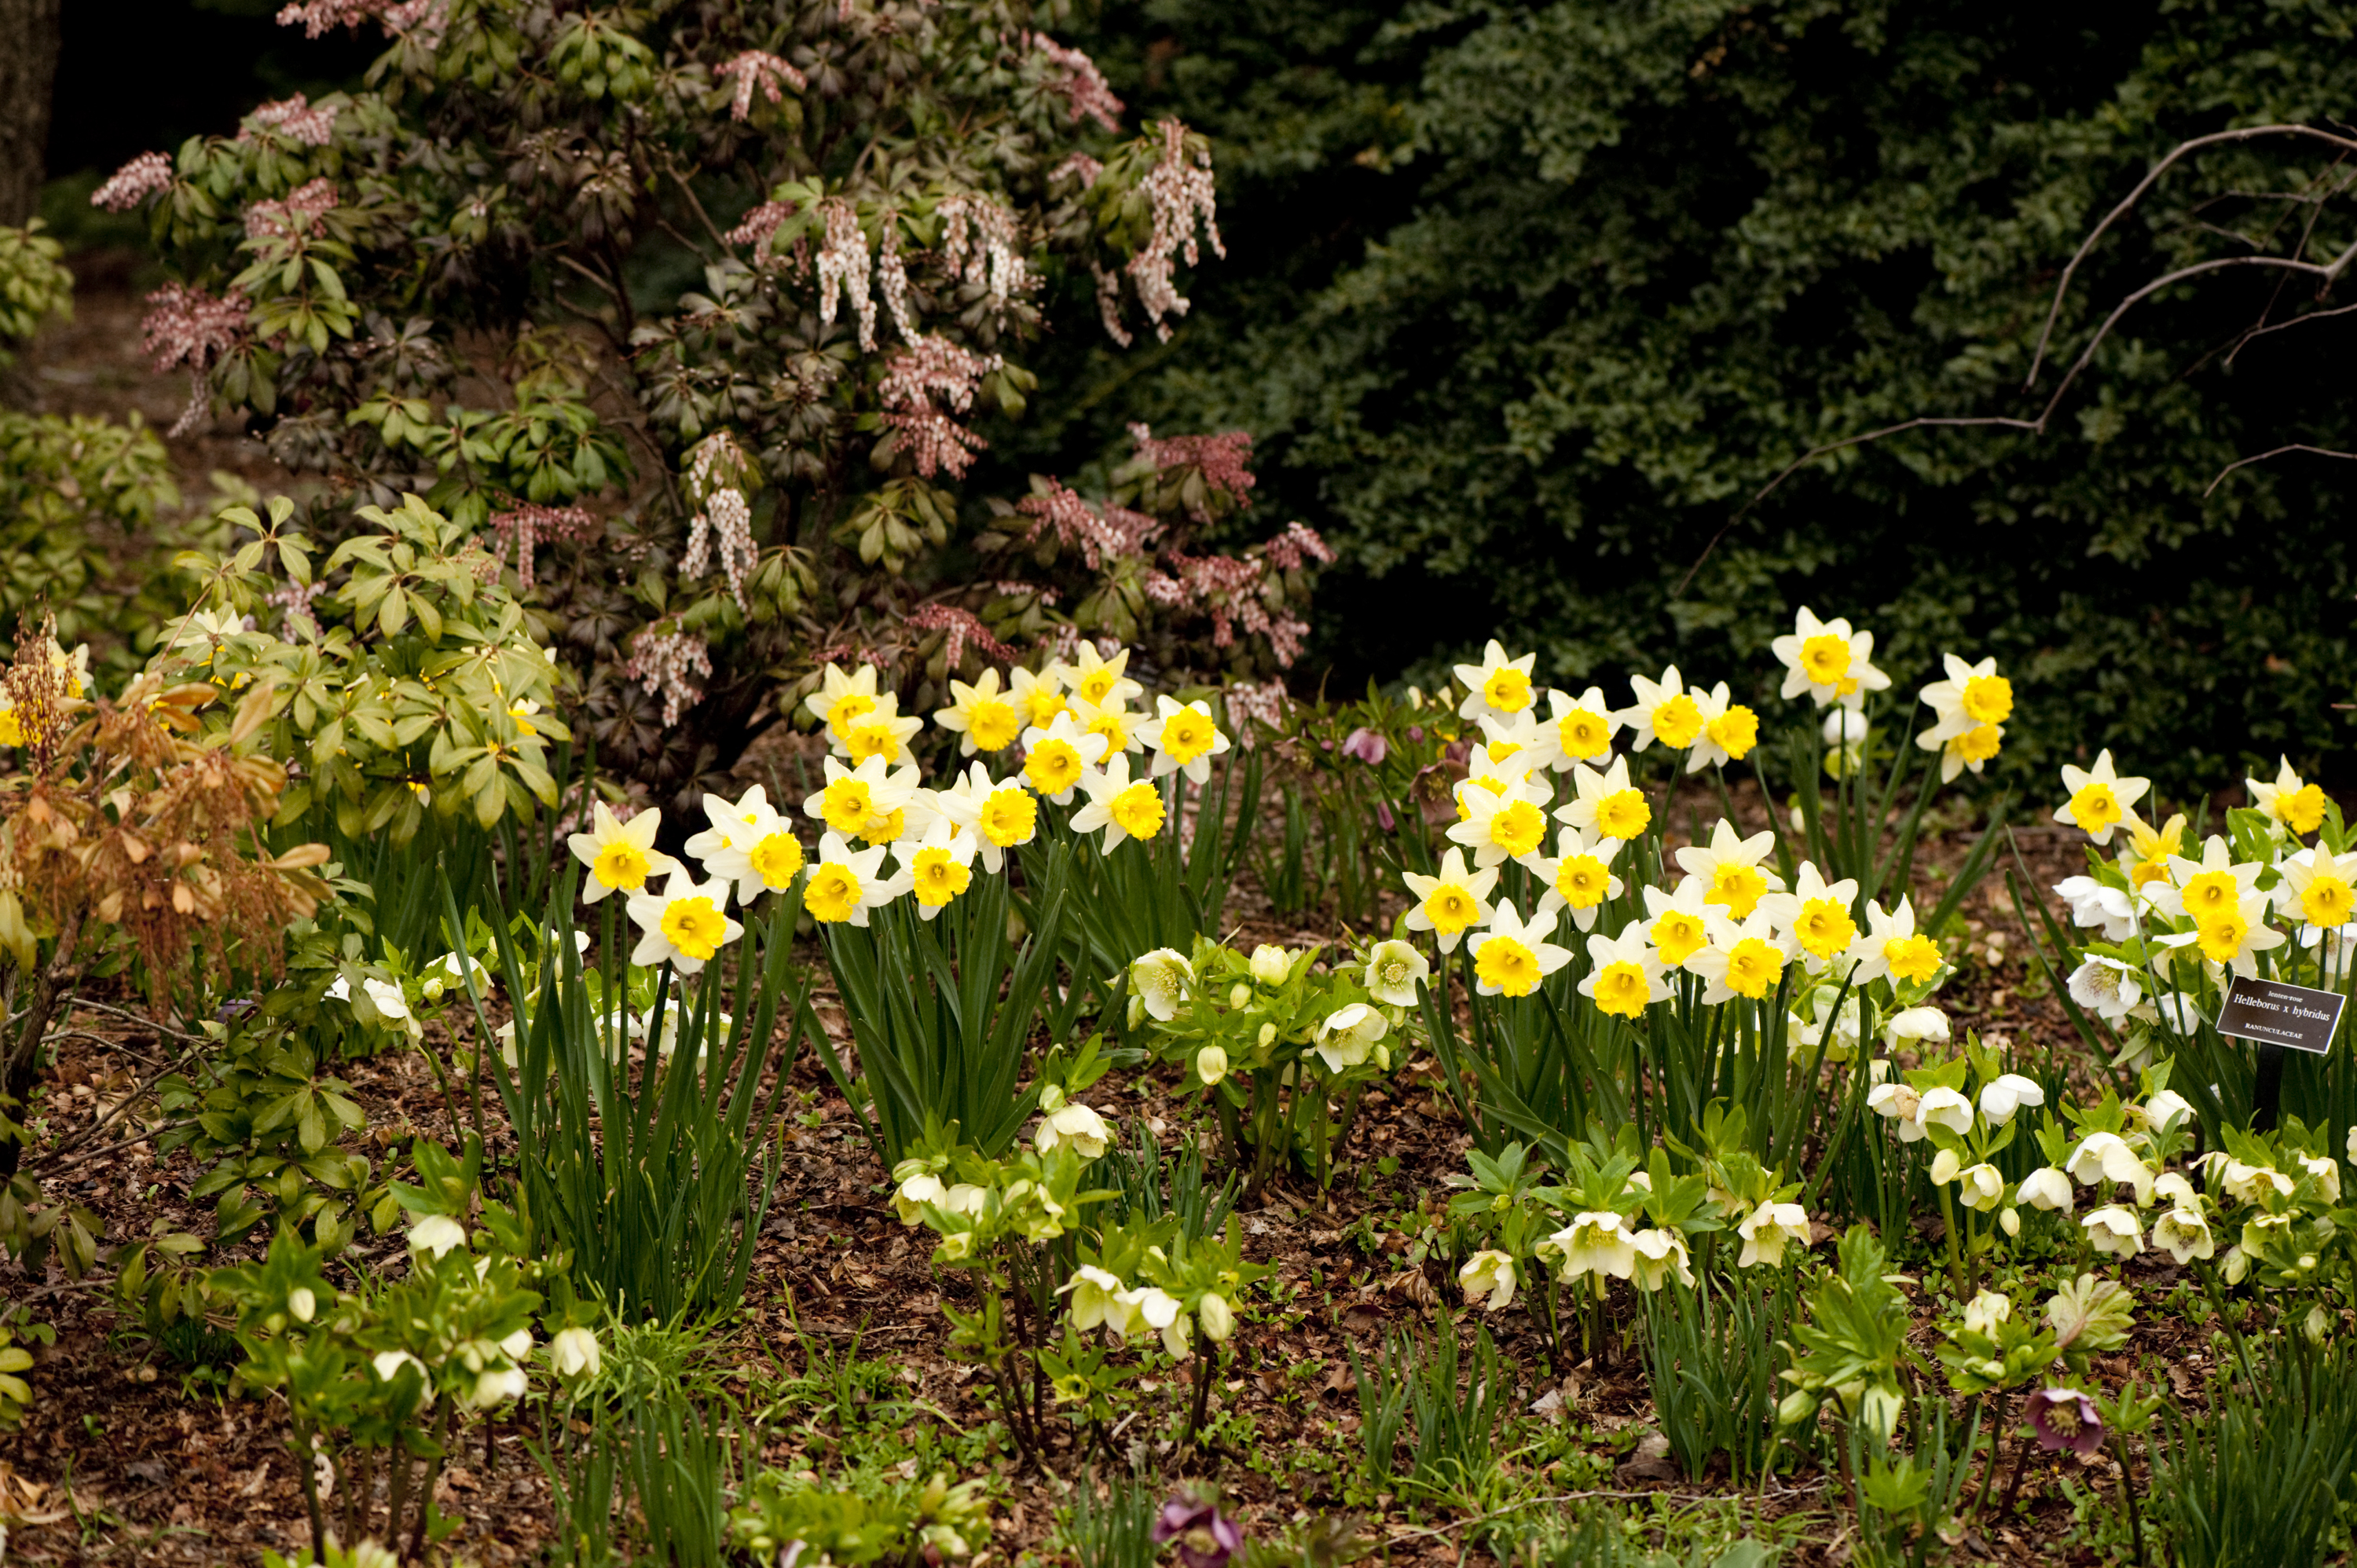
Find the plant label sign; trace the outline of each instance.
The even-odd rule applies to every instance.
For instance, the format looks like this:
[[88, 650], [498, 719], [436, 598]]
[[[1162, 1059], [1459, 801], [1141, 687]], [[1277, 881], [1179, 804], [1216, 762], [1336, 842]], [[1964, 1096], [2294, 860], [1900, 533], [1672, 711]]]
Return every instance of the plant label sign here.
[[2233, 979], [2215, 1026], [2222, 1035], [2321, 1055], [2329, 1050], [2346, 997], [2341, 993], [2239, 975]]

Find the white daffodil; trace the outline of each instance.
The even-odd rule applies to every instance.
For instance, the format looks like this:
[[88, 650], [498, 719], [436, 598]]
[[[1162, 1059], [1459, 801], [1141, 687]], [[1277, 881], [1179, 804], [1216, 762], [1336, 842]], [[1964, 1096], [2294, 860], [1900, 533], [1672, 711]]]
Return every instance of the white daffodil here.
[[2069, 800], [2052, 814], [2056, 822], [2083, 829], [2097, 845], [2108, 844], [2113, 834], [2149, 789], [2149, 780], [2143, 778], [2123, 778], [2116, 774], [2108, 747], [2100, 753], [2093, 769], [2083, 770], [2066, 763], [2061, 771]]
[[1556, 926], [1555, 916], [1534, 913], [1527, 922], [1523, 921], [1511, 900], [1501, 900], [1492, 913], [1488, 929], [1471, 940], [1468, 950], [1473, 960], [1478, 990], [1483, 994], [1528, 995], [1542, 981], [1571, 961], [1571, 950], [1548, 941]]
[[1130, 650], [1118, 647], [1110, 658], [1103, 656], [1096, 646], [1084, 640], [1076, 644], [1072, 660], [1057, 667], [1055, 671], [1075, 700], [1097, 706], [1127, 702], [1143, 696], [1144, 686], [1125, 674]]
[[1548, 693], [1550, 713], [1544, 725], [1554, 736], [1552, 766], [1557, 772], [1609, 755], [1613, 736], [1620, 726], [1619, 716], [1608, 708], [1600, 687], [1592, 686], [1576, 699], [1557, 690]]
[[1591, 962], [1589, 972], [1579, 981], [1577, 989], [1608, 1015], [1636, 1019], [1652, 1004], [1667, 1001], [1672, 993], [1662, 965], [1641, 923], [1631, 922], [1615, 938], [1594, 932], [1586, 939]]
[[975, 835], [961, 831], [946, 817], [936, 817], [923, 835], [912, 843], [903, 839], [893, 846], [898, 871], [888, 886], [888, 898], [912, 893], [921, 919], [931, 920], [971, 885], [971, 865], [976, 850]]
[[1547, 886], [1535, 909], [1543, 917], [1568, 909], [1580, 931], [1591, 931], [1606, 900], [1619, 897], [1624, 891], [1623, 882], [1609, 869], [1612, 852], [1600, 843], [1592, 846], [1579, 829], [1558, 828], [1555, 857], [1534, 855], [1524, 862], [1535, 879]]
[[2323, 930], [2337, 930], [2348, 925], [2357, 909], [2357, 852], [2333, 856], [2319, 849], [2309, 849], [2289, 857], [2280, 865], [2281, 879], [2273, 896], [2277, 909], [2285, 916], [2304, 922], [2303, 945], [2314, 945], [2308, 940]]
[[2013, 694], [2009, 681], [1996, 673], [1995, 658], [1986, 658], [1973, 666], [1953, 653], [1943, 653], [1947, 679], [1924, 686], [1919, 697], [1935, 714], [1934, 725], [1915, 737], [1919, 748], [1943, 753], [1942, 781], [1946, 784], [1968, 768], [1977, 775], [2001, 747], [2004, 723], [2013, 710]]
[[874, 708], [837, 730], [831, 727], [827, 732], [831, 748], [841, 752], [856, 765], [877, 758], [894, 768], [911, 760], [911, 743], [923, 728], [922, 720], [915, 715], [902, 715], [897, 711], [898, 696], [891, 692], [881, 693]]
[[1710, 941], [1687, 955], [1683, 967], [1705, 980], [1704, 1004], [1716, 1005], [1738, 997], [1757, 1002], [1765, 1000], [1779, 983], [1792, 948], [1776, 931], [1764, 907], [1739, 923], [1713, 914], [1709, 920]]
[[1705, 903], [1706, 890], [1697, 879], [1687, 878], [1672, 893], [1648, 884], [1640, 889], [1647, 910], [1643, 928], [1663, 970], [1683, 969], [1690, 958], [1710, 942], [1719, 916]]
[[1652, 821], [1651, 807], [1642, 791], [1631, 786], [1627, 757], [1616, 757], [1609, 768], [1600, 772], [1580, 762], [1571, 769], [1576, 797], [1555, 810], [1556, 821], [1580, 830], [1593, 844], [1609, 841], [1614, 848], [1642, 834]]
[[1876, 639], [1872, 631], [1854, 630], [1846, 618], [1823, 622], [1805, 606], [1797, 610], [1794, 632], [1773, 639], [1770, 651], [1788, 670], [1780, 693], [1787, 700], [1807, 693], [1818, 707], [1836, 703], [1854, 709], [1861, 707], [1867, 693], [1889, 688], [1890, 679], [1870, 662]]
[[1039, 818], [1037, 799], [1020, 783], [1013, 779], [995, 783], [983, 763], [974, 762], [964, 775], [934, 796], [937, 812], [977, 839], [977, 852], [986, 870], [995, 876], [1003, 870], [1007, 851], [1031, 842], [1036, 835]]
[[1857, 963], [1848, 974], [1852, 986], [1861, 988], [1877, 980], [1887, 979], [1895, 985], [1925, 985], [1937, 978], [1945, 961], [1937, 942], [1916, 929], [1916, 917], [1909, 898], [1902, 897], [1896, 911], [1885, 912], [1878, 902], [1869, 901], [1867, 907], [1868, 930], [1856, 946]]
[[1766, 896], [1783, 890], [1782, 877], [1764, 862], [1773, 852], [1775, 834], [1768, 829], [1746, 838], [1724, 817], [1715, 824], [1709, 843], [1682, 847], [1674, 851], [1674, 860], [1686, 875], [1703, 884], [1702, 902], [1723, 909], [1729, 918], [1739, 920], [1749, 918]]
[[662, 893], [632, 894], [626, 907], [630, 918], [642, 931], [631, 956], [631, 963], [644, 967], [670, 961], [683, 974], [695, 975], [726, 945], [742, 934], [742, 925], [727, 917], [728, 883], [717, 877], [698, 886], [683, 868], [670, 875]]
[[1453, 952], [1468, 929], [1485, 924], [1492, 916], [1487, 898], [1500, 874], [1495, 866], [1469, 872], [1461, 848], [1452, 847], [1445, 854], [1437, 876], [1404, 872], [1403, 879], [1420, 902], [1406, 916], [1407, 929], [1434, 931], [1444, 953]]
[[1559, 736], [1555, 726], [1543, 721], [1534, 706], [1510, 716], [1487, 712], [1476, 719], [1485, 742], [1475, 749], [1482, 760], [1478, 764], [1469, 756], [1469, 766], [1503, 777], [1521, 779], [1547, 770], [1558, 756]]
[[2070, 905], [2073, 925], [2084, 928], [2100, 928], [2104, 940], [2116, 942], [2126, 940], [2136, 928], [2131, 894], [2086, 875], [2078, 875], [2055, 885], [2052, 890]]
[[1137, 731], [1143, 718], [1120, 703], [1095, 704], [1075, 699], [1070, 710], [1075, 725], [1082, 733], [1101, 736], [1106, 743], [1105, 757], [1109, 758], [1139, 750], [1142, 745]]
[[1512, 716], [1532, 706], [1535, 696], [1532, 677], [1536, 657], [1534, 652], [1509, 659], [1498, 639], [1489, 640], [1480, 663], [1454, 665], [1453, 674], [1468, 693], [1458, 708], [1458, 717], [1470, 720], [1486, 712]]
[[1157, 715], [1136, 727], [1136, 738], [1154, 752], [1150, 776], [1157, 779], [1177, 770], [1199, 786], [1208, 782], [1211, 759], [1230, 750], [1230, 738], [1218, 729], [1207, 703], [1201, 701], [1182, 704], [1168, 696], [1157, 697]]
[[1020, 739], [1024, 749], [1024, 778], [1033, 790], [1060, 805], [1068, 805], [1089, 771], [1108, 751], [1106, 736], [1082, 732], [1069, 708], [1059, 712], [1047, 725], [1026, 728]]
[[952, 700], [950, 706], [934, 712], [934, 723], [944, 731], [960, 736], [961, 757], [972, 757], [977, 752], [999, 753], [1018, 740], [1026, 717], [1003, 692], [997, 669], [986, 668], [977, 682], [970, 685], [952, 678], [949, 682]]
[[1723, 768], [1727, 762], [1744, 760], [1757, 746], [1759, 737], [1759, 716], [1749, 705], [1732, 703], [1728, 684], [1721, 680], [1707, 693], [1695, 692], [1693, 695], [1704, 722], [1702, 731], [1689, 749], [1684, 770], [1690, 775], [1706, 768]]
[[594, 802], [592, 832], [568, 835], [569, 851], [588, 869], [588, 882], [582, 894], [585, 902], [596, 903], [616, 890], [633, 895], [642, 890], [651, 877], [678, 871], [677, 863], [651, 847], [661, 826], [662, 811], [652, 809], [638, 812], [626, 822], [619, 820], [603, 800]]
[[822, 672], [820, 688], [804, 698], [804, 708], [823, 725], [831, 739], [839, 739], [854, 722], [875, 711], [877, 704], [877, 671], [873, 665], [862, 664], [848, 675], [830, 660]]
[[1545, 789], [1526, 779], [1510, 783], [1501, 780], [1487, 782], [1468, 779], [1457, 791], [1461, 819], [1448, 829], [1448, 838], [1474, 851], [1476, 865], [1486, 868], [1511, 860], [1526, 864], [1542, 853], [1547, 824]]
[[908, 806], [919, 782], [913, 768], [895, 773], [883, 757], [873, 757], [849, 768], [831, 755], [822, 759], [825, 785], [803, 801], [804, 814], [822, 822], [828, 831], [848, 839], [866, 833], [869, 824]]
[[2323, 790], [2317, 785], [2304, 782], [2289, 765], [2287, 757], [2279, 757], [2278, 774], [2271, 784], [2252, 777], [2244, 779], [2253, 808], [2261, 811], [2296, 836], [2316, 832], [2322, 824], [2328, 802]]
[[1615, 716], [1632, 732], [1631, 749], [1637, 752], [1647, 751], [1657, 738], [1672, 749], [1686, 750], [1701, 737], [1707, 719], [1694, 696], [1685, 691], [1681, 674], [1674, 664], [1666, 668], [1658, 682], [1632, 673], [1630, 679], [1635, 701]]
[[1758, 902], [1756, 913], [1763, 915], [1818, 969], [1835, 968], [1845, 972], [1857, 956], [1859, 934], [1850, 912], [1859, 890], [1856, 879], [1846, 878], [1828, 885], [1813, 863], [1801, 863], [1792, 890], [1765, 893]]
[[1394, 938], [1379, 941], [1370, 950], [1362, 983], [1373, 999], [1390, 1005], [1409, 1008], [1418, 1004], [1418, 985], [1427, 981], [1431, 972], [1430, 961], [1411, 943]]
[[1786, 1246], [1796, 1240], [1804, 1249], [1811, 1244], [1811, 1228], [1803, 1208], [1797, 1203], [1763, 1201], [1737, 1225], [1738, 1232], [1744, 1242], [1738, 1267], [1781, 1266]]
[[845, 922], [862, 927], [867, 926], [871, 911], [891, 901], [891, 885], [881, 870], [887, 849], [880, 843], [855, 853], [842, 836], [831, 832], [823, 836], [815, 865], [812, 869], [804, 897], [804, 908], [818, 923], [828, 924]]
[[1486, 1311], [1501, 1311], [1512, 1303], [1517, 1283], [1513, 1257], [1498, 1250], [1482, 1250], [1473, 1254], [1459, 1268], [1458, 1278], [1468, 1302], [1487, 1296], [1480, 1304]]
[[1979, 1097], [1980, 1111], [1992, 1125], [2005, 1125], [2023, 1106], [2040, 1105], [2044, 1102], [2044, 1090], [2040, 1084], [2023, 1075], [2009, 1072], [2002, 1074], [1984, 1087]]
[[1128, 756], [1114, 755], [1102, 770], [1084, 773], [1081, 781], [1090, 799], [1073, 815], [1070, 823], [1076, 836], [1103, 830], [1103, 854], [1110, 854], [1127, 839], [1152, 840], [1163, 830], [1167, 812], [1159, 786], [1143, 778], [1132, 780]]

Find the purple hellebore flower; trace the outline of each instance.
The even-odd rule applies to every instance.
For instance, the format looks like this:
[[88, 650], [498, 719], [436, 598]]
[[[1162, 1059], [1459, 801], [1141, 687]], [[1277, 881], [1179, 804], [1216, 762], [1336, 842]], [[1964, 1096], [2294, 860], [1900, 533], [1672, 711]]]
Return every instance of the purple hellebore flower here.
[[2032, 1392], [2027, 1399], [2029, 1419], [2041, 1448], [2050, 1453], [2067, 1448], [2084, 1458], [2101, 1448], [2106, 1433], [2093, 1401], [2087, 1394], [2066, 1388], [2050, 1387]]
[[1242, 1547], [1243, 1536], [1237, 1524], [1220, 1511], [1215, 1501], [1204, 1495], [1182, 1489], [1164, 1504], [1152, 1529], [1152, 1539], [1158, 1544], [1177, 1541], [1182, 1568], [1224, 1568], [1231, 1556]]
[[1370, 767], [1381, 765], [1388, 755], [1388, 742], [1382, 735], [1362, 726], [1352, 729], [1340, 746], [1342, 754], [1357, 758]]
[[1405, 733], [1408, 740], [1413, 743], [1420, 743], [1426, 738], [1426, 733], [1423, 726], [1419, 725], [1411, 725]]

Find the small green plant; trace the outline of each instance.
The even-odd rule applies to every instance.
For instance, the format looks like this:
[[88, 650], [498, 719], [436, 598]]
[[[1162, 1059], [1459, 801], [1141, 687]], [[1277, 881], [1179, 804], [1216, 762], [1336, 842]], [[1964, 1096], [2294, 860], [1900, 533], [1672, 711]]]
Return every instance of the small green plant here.
[[1489, 1496], [1500, 1458], [1499, 1434], [1512, 1407], [1514, 1375], [1500, 1356], [1485, 1325], [1476, 1325], [1469, 1358], [1460, 1351], [1454, 1321], [1443, 1316], [1429, 1339], [1408, 1331], [1388, 1334], [1372, 1369], [1351, 1350], [1361, 1402], [1363, 1474], [1371, 1484], [1383, 1487], [1393, 1483], [1396, 1447], [1401, 1436], [1414, 1430], [1409, 1472], [1396, 1482], [1401, 1493], [1465, 1506]]
[[1777, 1412], [1786, 1357], [1781, 1346], [1797, 1315], [1796, 1271], [1791, 1266], [1721, 1278], [1706, 1276], [1690, 1288], [1674, 1277], [1644, 1298], [1647, 1328], [1645, 1350], [1655, 1411], [1680, 1466], [1689, 1477], [1700, 1477], [1713, 1455], [1726, 1455], [1731, 1480], [1738, 1485], [1765, 1477], [1774, 1461], [1778, 1436]]
[[2325, 1561], [2357, 1455], [2357, 1359], [2341, 1345], [2311, 1346], [2301, 1335], [2287, 1334], [2275, 1340], [2275, 1354], [2261, 1359], [2251, 1384], [2227, 1379], [2214, 1385], [2208, 1412], [2171, 1409], [2158, 1428], [2151, 1490], [2152, 1512], [2166, 1529], [2178, 1562], [2189, 1568], [2309, 1568]]
[[1060, 1536], [1080, 1568], [1153, 1568], [1161, 1550], [1153, 1534], [1157, 1515], [1157, 1490], [1138, 1476], [1115, 1476], [1103, 1484], [1104, 1494], [1100, 1499], [1095, 1481], [1086, 1480], [1073, 1490], [1071, 1503], [1060, 1519]]

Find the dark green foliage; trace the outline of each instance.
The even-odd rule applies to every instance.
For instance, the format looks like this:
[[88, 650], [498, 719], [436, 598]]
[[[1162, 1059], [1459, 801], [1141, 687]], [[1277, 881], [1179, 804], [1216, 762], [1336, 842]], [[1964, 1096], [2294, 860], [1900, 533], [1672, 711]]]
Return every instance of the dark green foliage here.
[[[2345, 760], [2352, 565], [2347, 516], [2357, 466], [2294, 456], [2244, 470], [2201, 497], [2226, 464], [2289, 441], [2352, 447], [2349, 390], [2330, 370], [2357, 325], [2331, 321], [2220, 353], [2261, 317], [2315, 307], [2311, 285], [2244, 270], [2170, 290], [2129, 315], [2040, 438], [1990, 431], [1914, 432], [1813, 465], [1728, 527], [1749, 496], [1810, 447], [1919, 415], [2034, 415], [2060, 379], [2051, 359], [2034, 394], [2020, 390], [2059, 269], [2094, 223], [2179, 139], [2234, 124], [2345, 118], [2357, 91], [2351, 5], [2126, 8], [1844, 3], [1263, 5], [1231, 0], [1160, 0], [1109, 6], [1095, 50], [1137, 111], [1181, 113], [1218, 145], [1230, 264], [1196, 281], [1189, 327], [1124, 416], [1251, 428], [1261, 441], [1260, 514], [1304, 516], [1343, 553], [1320, 591], [1322, 649], [1345, 674], [1420, 672], [1491, 633], [1541, 650], [1541, 675], [1563, 684], [1676, 660], [1762, 694], [1770, 639], [1800, 601], [1873, 625], [1901, 692], [1933, 674], [1943, 648], [2000, 658], [2021, 694], [2004, 764], [2041, 772], [2082, 746], [2112, 745], [2172, 789], [2210, 787], [2244, 756]], [[2295, 191], [2325, 166], [2327, 149], [2219, 150], [2174, 173], [2097, 248], [2065, 304], [2056, 343], [2065, 366], [2122, 295], [2175, 265], [2237, 248], [2195, 220], [2243, 229], [2282, 253], [2311, 209], [2280, 201], [2200, 204], [2231, 189]], [[1033, 431], [1112, 443], [1098, 377], [1065, 412], [1035, 403]], [[2311, 248], [2328, 258], [2350, 241], [2346, 209], [2322, 208]]]
[[[1790, 1269], [1733, 1272], [1716, 1282], [1706, 1275], [1691, 1290], [1674, 1278], [1644, 1299], [1647, 1326], [1645, 1351], [1654, 1407], [1681, 1468], [1690, 1479], [1701, 1477], [1714, 1455], [1727, 1455], [1730, 1479], [1739, 1485], [1764, 1476], [1775, 1455], [1777, 1406], [1784, 1391], [1777, 1377], [1787, 1359], [1780, 1344], [1795, 1315], [1794, 1276]], [[1757, 1283], [1763, 1273], [1769, 1281], [1764, 1292]]]
[[2148, 1502], [2172, 1540], [2176, 1560], [2186, 1568], [2300, 1568], [2322, 1563], [2341, 1500], [2349, 1497], [2352, 1466], [2357, 1459], [2357, 1369], [2344, 1346], [2319, 1349], [2287, 1333], [2275, 1342], [2273, 1356], [2260, 1364], [2255, 1387], [2234, 1383], [2220, 1388], [2208, 1415], [2171, 1412], [2165, 1443], [2159, 1443]]

